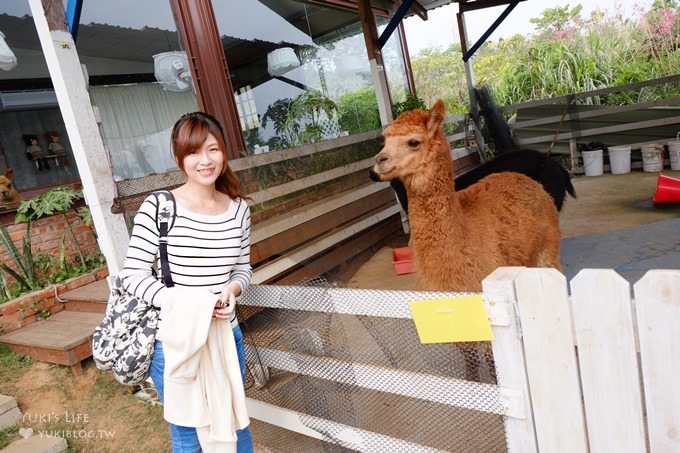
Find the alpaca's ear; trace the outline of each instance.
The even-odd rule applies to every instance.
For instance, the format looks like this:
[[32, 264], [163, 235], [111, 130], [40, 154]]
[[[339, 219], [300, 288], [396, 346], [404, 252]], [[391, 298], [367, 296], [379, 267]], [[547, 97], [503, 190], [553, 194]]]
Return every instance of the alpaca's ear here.
[[8, 179], [12, 179], [13, 172], [13, 168], [12, 167], [8, 167], [10, 168], [7, 168], [5, 175]]
[[427, 128], [429, 132], [434, 133], [438, 128], [443, 121], [445, 117], [445, 107], [443, 101], [440, 99], [438, 99], [430, 110], [430, 117], [428, 121]]

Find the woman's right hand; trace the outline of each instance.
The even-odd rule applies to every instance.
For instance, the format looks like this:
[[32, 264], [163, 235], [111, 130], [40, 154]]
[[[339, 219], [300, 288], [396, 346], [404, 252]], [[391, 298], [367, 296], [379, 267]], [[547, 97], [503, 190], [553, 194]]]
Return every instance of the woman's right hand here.
[[225, 291], [222, 295], [216, 302], [213, 312], [213, 317], [220, 319], [229, 319], [232, 317], [235, 307], [235, 298], [233, 294], [229, 291]]

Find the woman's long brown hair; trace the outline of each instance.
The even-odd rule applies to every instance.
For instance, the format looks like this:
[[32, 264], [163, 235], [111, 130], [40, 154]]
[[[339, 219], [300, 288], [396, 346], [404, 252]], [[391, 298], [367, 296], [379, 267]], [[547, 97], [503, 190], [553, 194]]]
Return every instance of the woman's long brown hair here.
[[173, 154], [180, 169], [184, 172], [183, 163], [185, 157], [193, 153], [202, 146], [210, 133], [216, 138], [224, 159], [223, 169], [215, 183], [216, 189], [234, 199], [239, 198], [244, 199], [248, 198], [243, 192], [239, 180], [228, 164], [228, 156], [226, 150], [226, 143], [223, 129], [217, 119], [205, 112], [191, 112], [183, 115], [174, 125], [171, 138]]

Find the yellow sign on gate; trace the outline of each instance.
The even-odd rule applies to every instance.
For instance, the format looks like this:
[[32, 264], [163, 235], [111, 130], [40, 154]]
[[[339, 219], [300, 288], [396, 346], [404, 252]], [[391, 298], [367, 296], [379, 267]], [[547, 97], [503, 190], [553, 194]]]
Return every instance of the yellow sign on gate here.
[[491, 341], [493, 337], [491, 327], [481, 295], [412, 301], [409, 305], [421, 343], [425, 344], [457, 342]]

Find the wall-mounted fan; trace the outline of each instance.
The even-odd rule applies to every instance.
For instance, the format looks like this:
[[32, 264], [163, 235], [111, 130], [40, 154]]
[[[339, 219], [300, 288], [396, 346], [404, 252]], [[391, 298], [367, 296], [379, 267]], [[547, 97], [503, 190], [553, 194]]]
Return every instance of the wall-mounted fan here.
[[192, 88], [192, 81], [187, 58], [185, 52], [172, 51], [157, 54], [153, 56], [154, 60], [155, 76], [163, 89], [172, 92], [186, 92]]

